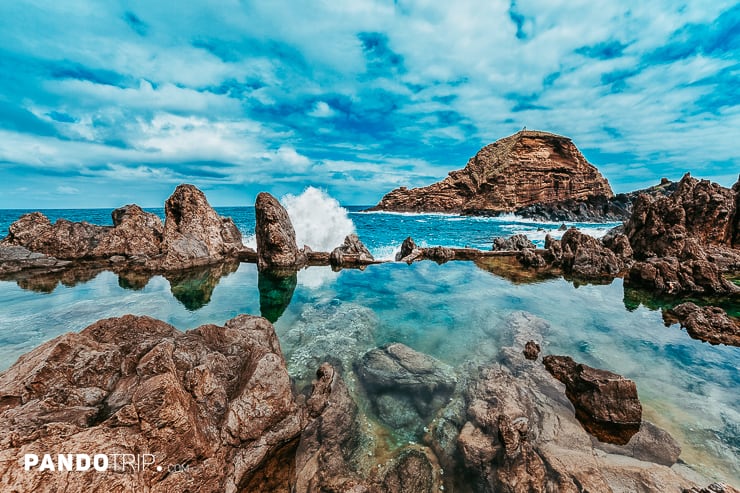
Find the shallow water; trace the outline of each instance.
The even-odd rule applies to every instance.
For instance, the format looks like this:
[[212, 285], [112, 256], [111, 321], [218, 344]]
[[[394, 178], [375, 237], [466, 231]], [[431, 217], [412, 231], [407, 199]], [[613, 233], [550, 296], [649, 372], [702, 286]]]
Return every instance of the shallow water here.
[[[336, 272], [318, 267], [301, 270], [295, 277], [277, 278], [259, 274], [253, 264], [237, 264], [216, 268], [203, 268], [168, 276], [117, 275], [107, 271], [70, 273], [33, 280], [0, 282], [0, 371], [10, 366], [21, 354], [62, 333], [80, 330], [99, 319], [131, 313], [156, 317], [184, 330], [206, 323], [221, 324], [240, 313], [260, 314], [274, 321], [292, 375], [300, 382], [308, 381], [319, 364], [327, 358], [349, 371], [354, 361], [369, 349], [390, 342], [401, 342], [456, 367], [471, 359], [482, 363], [490, 360], [500, 347], [510, 345], [512, 335], [504, 322], [512, 312], [524, 310], [545, 319], [550, 325], [544, 340], [543, 354], [567, 354], [577, 361], [618, 373], [635, 380], [646, 418], [667, 429], [683, 445], [682, 459], [711, 478], [740, 485], [740, 348], [711, 345], [692, 339], [676, 326], [665, 327], [658, 309], [664, 302], [638, 292], [624, 290], [620, 278], [607, 285], [575, 285], [562, 279], [527, 279], [519, 269], [494, 260], [494, 264], [465, 262], [370, 265], [367, 269]], [[359, 208], [348, 208], [356, 232], [377, 258], [391, 258], [405, 237], [412, 236], [420, 245], [469, 246], [489, 249], [493, 237], [524, 233], [541, 245], [546, 234], [561, 235], [557, 223], [539, 223], [514, 217], [476, 218], [436, 214], [361, 213]], [[111, 225], [109, 210], [43, 210], [53, 221], [60, 217]], [[219, 213], [232, 217], [248, 242], [254, 228], [254, 208], [218, 208]], [[0, 211], [0, 236], [9, 224], [26, 211]], [[319, 238], [309, 217], [295, 225], [306, 237]], [[598, 237], [614, 225], [578, 224], [585, 231]], [[731, 313], [740, 314], [740, 308], [725, 300], [723, 306]], [[507, 273], [515, 282], [488, 272]], [[331, 224], [348, 224], [336, 217]], [[149, 210], [163, 217], [163, 209]]]
[[[279, 307], [273, 314], [284, 310], [275, 323], [292, 374], [305, 381], [326, 356], [344, 359], [346, 368], [367, 349], [389, 342], [400, 342], [456, 366], [471, 358], [483, 362], [501, 346], [510, 344], [511, 335], [501, 328], [503, 319], [516, 310], [526, 310], [550, 322], [543, 349], [544, 354], [568, 354], [578, 361], [624, 375], [636, 381], [646, 417], [669, 430], [683, 446], [682, 459], [711, 477], [739, 483], [740, 471], [738, 428], [740, 421], [740, 348], [711, 345], [692, 339], [676, 326], [664, 327], [660, 312], [642, 307], [626, 310], [621, 279], [606, 285], [574, 286], [561, 278], [530, 284], [515, 284], [466, 262], [452, 262], [442, 265], [426, 262], [410, 265], [395, 263], [370, 266], [365, 271], [346, 270], [336, 273], [325, 267], [299, 271], [292, 293], [290, 281], [281, 299], [289, 305]], [[13, 282], [0, 282], [3, 315], [0, 321], [0, 368], [7, 368], [19, 355], [64, 332], [80, 330], [97, 319], [131, 313], [156, 317], [184, 330], [205, 323], [222, 323], [240, 313], [260, 314], [260, 296], [256, 266], [241, 263], [236, 271], [219, 278], [198, 272], [189, 279], [174, 278], [174, 289], [166, 278], [156, 275], [138, 290], [127, 289], [115, 274], [104, 271], [91, 280], [72, 286], [58, 285], [50, 294], [23, 289]]]

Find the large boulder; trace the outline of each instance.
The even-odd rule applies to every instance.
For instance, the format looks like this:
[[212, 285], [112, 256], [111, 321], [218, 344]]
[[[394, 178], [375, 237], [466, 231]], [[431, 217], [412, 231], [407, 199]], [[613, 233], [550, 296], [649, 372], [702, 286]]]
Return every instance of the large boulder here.
[[40, 253], [63, 260], [91, 260], [99, 264], [126, 262], [133, 267], [148, 270], [177, 270], [220, 262], [226, 259], [236, 258], [248, 251], [242, 243], [241, 234], [231, 219], [219, 216], [208, 203], [204, 194], [192, 185], [179, 185], [165, 204], [165, 222], [164, 226], [157, 215], [143, 211], [138, 205], [127, 205], [112, 212], [113, 226], [101, 226], [59, 219], [53, 224], [42, 214], [38, 212], [23, 215], [9, 227], [9, 234], [0, 244], [4, 246], [21, 246], [33, 252]]
[[576, 363], [571, 357], [550, 355], [543, 358], [543, 362], [548, 371], [566, 386], [566, 393], [576, 410], [576, 415], [585, 428], [601, 441], [623, 445], [627, 443], [639, 429], [642, 419], [642, 407], [638, 398], [636, 386], [634, 382], [611, 372]]
[[287, 212], [275, 197], [268, 193], [262, 192], [257, 195], [255, 206], [256, 224], [255, 229], [257, 245], [257, 262], [259, 270], [268, 269], [298, 269], [305, 263], [305, 257], [296, 244], [295, 232]]
[[241, 234], [232, 219], [219, 216], [208, 202], [204, 194], [193, 185], [184, 184], [178, 186], [165, 203], [165, 221], [162, 245], [165, 256], [162, 265], [165, 269], [180, 268], [217, 262], [229, 257], [236, 257], [243, 247]]
[[740, 320], [730, 317], [722, 308], [711, 306], [701, 307], [691, 302], [687, 302], [663, 311], [663, 318], [667, 325], [678, 323], [685, 328], [691, 337], [714, 344], [722, 344], [740, 346]]
[[356, 365], [356, 372], [374, 406], [374, 410], [381, 420], [398, 431], [404, 429], [412, 436], [446, 403], [455, 388], [456, 382], [455, 374], [449, 366], [427, 355], [418, 352], [400, 343], [394, 343], [368, 351]]
[[[163, 322], [146, 317], [128, 316], [100, 321], [78, 333], [64, 334], [21, 357], [16, 364], [0, 375], [0, 425], [4, 431], [0, 437], [0, 489], [7, 491], [181, 491], [185, 484], [193, 491], [238, 491], [269, 456], [300, 435], [303, 415], [294, 400], [290, 381], [275, 332], [269, 322], [258, 317], [240, 316], [222, 326], [206, 325], [184, 333]], [[18, 460], [28, 454], [52, 454], [56, 464], [56, 453], [105, 454], [108, 458], [108, 474], [77, 473], [61, 474], [33, 468], [26, 472]]]

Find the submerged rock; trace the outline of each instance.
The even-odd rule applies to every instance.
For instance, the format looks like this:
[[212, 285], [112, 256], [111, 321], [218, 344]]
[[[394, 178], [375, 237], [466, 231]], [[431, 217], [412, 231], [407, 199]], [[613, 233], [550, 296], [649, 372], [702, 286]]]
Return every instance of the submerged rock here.
[[260, 314], [272, 323], [278, 320], [290, 304], [297, 282], [297, 273], [293, 271], [285, 272], [279, 271], [275, 272], [267, 270], [258, 270], [258, 286], [260, 298]]
[[740, 320], [730, 317], [722, 308], [711, 306], [701, 307], [688, 301], [668, 310], [663, 310], [663, 318], [667, 325], [678, 323], [685, 328], [691, 337], [713, 344], [722, 344], [740, 346]]
[[642, 407], [638, 399], [636, 386], [634, 382], [614, 373], [574, 362], [569, 356], [544, 356], [543, 362], [548, 371], [566, 386], [566, 393], [576, 410], [576, 416], [588, 431], [602, 441], [621, 445], [626, 444], [639, 429], [642, 418]]
[[256, 224], [255, 228], [258, 258], [257, 263], [259, 269], [296, 269], [302, 267], [305, 263], [305, 256], [300, 252], [296, 243], [295, 232], [287, 212], [277, 199], [268, 193], [262, 191], [256, 198], [255, 206]]
[[378, 417], [387, 424], [397, 429], [404, 428], [415, 434], [430, 419], [434, 412], [443, 406], [454, 390], [456, 383], [456, 377], [450, 367], [435, 359], [399, 343], [395, 343], [368, 351], [356, 365], [356, 372], [373, 404]]

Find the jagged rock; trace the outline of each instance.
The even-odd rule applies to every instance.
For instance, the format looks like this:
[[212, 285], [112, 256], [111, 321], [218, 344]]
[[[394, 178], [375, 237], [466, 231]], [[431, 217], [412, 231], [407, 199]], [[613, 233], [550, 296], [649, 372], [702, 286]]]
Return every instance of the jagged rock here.
[[444, 263], [451, 260], [455, 259], [457, 257], [455, 249], [439, 246], [424, 248], [422, 250], [422, 258], [432, 260], [438, 263]]
[[360, 434], [357, 418], [358, 410], [338, 372], [329, 363], [323, 363], [317, 372], [307, 404], [308, 413], [313, 420], [302, 432], [299, 445], [295, 456], [295, 474], [294, 489], [288, 490], [297, 493], [308, 493], [330, 491], [344, 491], [358, 493], [369, 491], [367, 486], [353, 469], [350, 459], [358, 447], [358, 438]]
[[22, 246], [32, 251], [65, 260], [73, 260], [93, 257], [93, 252], [102, 239], [113, 228], [93, 225], [85, 222], [75, 223], [61, 218], [52, 225], [48, 218], [39, 212], [34, 212], [22, 216], [15, 222], [9, 226], [9, 234], [1, 243], [6, 246]]
[[625, 231], [630, 240], [636, 259], [642, 260], [652, 257], [684, 256], [688, 247], [687, 240], [694, 239], [701, 245], [720, 245], [729, 247], [733, 246], [734, 224], [737, 199], [734, 191], [707, 180], [697, 180], [687, 173], [678, 184], [676, 191], [668, 197], [652, 197], [645, 195], [640, 196], [636, 202], [632, 216], [625, 226]]
[[614, 277], [622, 270], [623, 264], [617, 256], [610, 250], [602, 245], [598, 240], [571, 227], [562, 237], [560, 243], [562, 250], [560, 261], [560, 266], [566, 274], [585, 278]]
[[625, 281], [628, 286], [647, 287], [660, 293], [675, 294], [686, 293], [727, 294], [740, 293], [740, 289], [724, 277], [716, 264], [705, 259], [681, 260], [676, 257], [658, 257], [636, 262], [632, 266]]
[[410, 190], [404, 187], [388, 193], [372, 210], [385, 210], [415, 212], [451, 212], [477, 214], [496, 214], [502, 212], [512, 212], [532, 204], [557, 202], [569, 199], [584, 199], [594, 196], [604, 196], [608, 198], [613, 195], [610, 186], [594, 166], [587, 162], [570, 139], [550, 133], [525, 130], [499, 140], [483, 148], [469, 161], [464, 169], [452, 172], [442, 181], [429, 186]]
[[[264, 318], [237, 316], [222, 327], [206, 325], [184, 333], [167, 324], [150, 318], [127, 316], [99, 321], [78, 333], [65, 334], [24, 355], [12, 367], [0, 375], [0, 425], [4, 431], [0, 437], [0, 485], [6, 491], [181, 491], [184, 485], [195, 491], [237, 491], [268, 457], [300, 435], [303, 415], [294, 401], [291, 385], [275, 332]], [[103, 453], [109, 455], [109, 474], [52, 474], [19, 468], [17, 459], [27, 453]], [[135, 471], [111, 454], [150, 454], [155, 463]], [[186, 470], [175, 475], [168, 472], [169, 465], [187, 465]], [[110, 474], [113, 467], [121, 474]]]
[[359, 239], [357, 235], [353, 233], [346, 237], [343, 244], [332, 251], [330, 255], [330, 262], [333, 266], [354, 265], [366, 265], [375, 261], [371, 253]]
[[176, 270], [215, 263], [249, 253], [242, 243], [241, 235], [231, 219], [221, 217], [211, 208], [202, 192], [192, 185], [179, 185], [165, 204], [165, 225], [156, 215], [143, 211], [138, 205], [127, 205], [112, 212], [113, 226], [101, 226], [59, 219], [52, 225], [47, 217], [38, 212], [24, 215], [9, 227], [9, 234], [0, 244], [7, 246], [22, 246], [34, 252], [41, 253], [65, 260], [86, 260], [116, 264], [128, 263], [134, 268], [150, 270]]
[[[677, 183], [664, 178], [660, 184], [644, 189], [628, 193], [621, 193], [609, 198], [603, 195], [592, 196], [585, 199], [568, 199], [552, 203], [539, 203], [516, 210], [516, 214], [527, 218], [544, 221], [596, 222], [613, 221], [621, 221], [629, 219], [634, 203], [639, 195], [644, 194], [655, 196], [666, 196], [672, 194], [677, 187]], [[568, 230], [561, 227], [563, 231]]]
[[528, 238], [525, 234], [517, 234], [507, 238], [498, 237], [493, 239], [492, 251], [501, 251], [505, 250], [510, 251], [519, 251], [527, 249], [534, 249], [537, 247]]
[[232, 219], [219, 216], [212, 208], [203, 193], [192, 185], [179, 185], [165, 203], [165, 221], [162, 248], [165, 255], [161, 265], [166, 270], [213, 263], [229, 257], [236, 257], [243, 247], [241, 234]]
[[740, 346], [740, 320], [730, 317], [722, 308], [711, 306], [700, 307], [690, 302], [686, 302], [668, 310], [663, 310], [663, 318], [666, 324], [679, 323], [685, 328], [691, 337], [714, 344], [722, 344]]
[[416, 245], [414, 241], [411, 237], [407, 237], [402, 243], [400, 251], [396, 254], [395, 259], [397, 261], [403, 261], [419, 251], [420, 254], [420, 249]]
[[456, 378], [451, 368], [442, 362], [399, 343], [395, 343], [368, 351], [356, 365], [356, 372], [374, 405], [375, 411], [384, 422], [402, 428], [409, 428], [411, 433], [418, 433], [418, 429], [432, 416], [435, 411], [444, 405], [455, 388]]
[[255, 229], [257, 244], [258, 266], [259, 270], [268, 269], [298, 269], [305, 263], [305, 257], [298, 249], [295, 237], [295, 232], [287, 212], [277, 199], [268, 193], [262, 191], [256, 198], [255, 206], [256, 224]]
[[539, 344], [532, 340], [529, 340], [526, 344], [523, 353], [526, 359], [531, 360], [536, 360], [538, 357], [541, 350]]
[[133, 204], [116, 209], [111, 213], [114, 226], [107, 235], [102, 236], [99, 243], [92, 252], [94, 257], [110, 257], [114, 255], [131, 256], [144, 256], [155, 257], [161, 253], [164, 228], [159, 217], [154, 214], [143, 211], [138, 205]]
[[574, 362], [570, 357], [549, 355], [543, 358], [543, 362], [548, 371], [566, 386], [566, 393], [576, 410], [576, 415], [587, 430], [602, 441], [621, 445], [626, 444], [639, 429], [642, 415], [642, 407], [638, 399], [636, 386], [634, 382], [614, 373]]

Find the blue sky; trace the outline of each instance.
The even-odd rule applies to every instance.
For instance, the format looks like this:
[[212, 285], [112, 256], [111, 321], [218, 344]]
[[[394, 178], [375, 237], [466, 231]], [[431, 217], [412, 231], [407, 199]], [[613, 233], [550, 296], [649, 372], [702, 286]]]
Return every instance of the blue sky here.
[[655, 184], [663, 175], [677, 180], [685, 171], [731, 186], [740, 170], [740, 3], [724, 0], [683, 2], [670, 0], [614, 2], [530, 0], [455, 1], [249, 2], [237, 0], [109, 2], [67, 0], [63, 1], [0, 1], [0, 208], [113, 207], [132, 202], [159, 207], [178, 183], [190, 182], [204, 189], [213, 205], [251, 205], [257, 192], [299, 193], [308, 185], [320, 186], [345, 204], [372, 204], [393, 187], [427, 185], [460, 168], [483, 145], [527, 127], [568, 135], [620, 192]]

